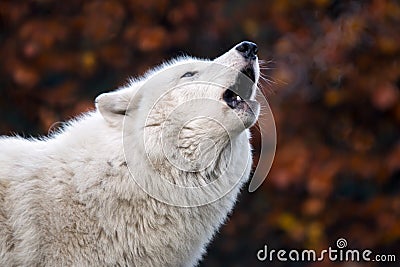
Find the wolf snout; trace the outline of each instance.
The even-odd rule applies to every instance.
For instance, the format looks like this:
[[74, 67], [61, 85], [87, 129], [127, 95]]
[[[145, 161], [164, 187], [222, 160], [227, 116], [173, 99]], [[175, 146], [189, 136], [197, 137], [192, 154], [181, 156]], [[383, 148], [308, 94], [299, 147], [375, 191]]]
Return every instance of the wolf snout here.
[[258, 48], [256, 44], [252, 42], [246, 41], [242, 41], [244, 42], [239, 43], [235, 48], [244, 58], [252, 60], [256, 59]]

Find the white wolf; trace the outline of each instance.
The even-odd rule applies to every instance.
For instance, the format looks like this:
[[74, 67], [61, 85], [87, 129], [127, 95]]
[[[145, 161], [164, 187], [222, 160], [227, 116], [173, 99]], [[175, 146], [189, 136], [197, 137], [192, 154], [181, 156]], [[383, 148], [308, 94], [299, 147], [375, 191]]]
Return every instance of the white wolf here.
[[254, 100], [259, 71], [256, 45], [246, 40], [213, 61], [185, 57], [163, 65], [137, 80], [132, 80], [127, 86], [116, 91], [100, 95], [96, 100], [96, 111], [88, 113], [71, 122], [57, 133], [47, 138], [29, 140], [17, 137], [0, 137], [0, 266], [193, 266], [198, 263], [213, 235], [232, 209], [241, 186], [247, 181], [251, 166], [251, 158], [248, 128], [256, 122], [259, 112], [259, 103]]

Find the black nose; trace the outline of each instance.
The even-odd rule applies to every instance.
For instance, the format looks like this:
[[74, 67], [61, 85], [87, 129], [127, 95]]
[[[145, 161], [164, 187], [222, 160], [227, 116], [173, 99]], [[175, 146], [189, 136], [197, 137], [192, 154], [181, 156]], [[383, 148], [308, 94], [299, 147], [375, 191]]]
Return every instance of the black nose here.
[[240, 52], [246, 59], [255, 59], [258, 51], [258, 48], [256, 44], [252, 42], [246, 41], [244, 41], [242, 42], [236, 46], [236, 50]]

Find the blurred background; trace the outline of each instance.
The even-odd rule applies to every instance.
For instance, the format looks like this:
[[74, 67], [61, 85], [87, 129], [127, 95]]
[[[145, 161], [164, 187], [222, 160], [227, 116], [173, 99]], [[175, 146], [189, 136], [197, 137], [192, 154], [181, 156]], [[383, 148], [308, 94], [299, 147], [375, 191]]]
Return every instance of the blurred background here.
[[[278, 139], [276, 155], [271, 171], [262, 186], [253, 194], [244, 189], [230, 219], [217, 234], [200, 266], [399, 266], [400, 255], [400, 1], [380, 0], [351, 1], [319, 0], [222, 1], [126, 0], [13, 1], [1, 0], [0, 8], [0, 134], [41, 135], [56, 127], [55, 122], [68, 120], [76, 115], [94, 108], [93, 101], [98, 94], [114, 89], [125, 83], [128, 77], [141, 75], [147, 69], [169, 58], [185, 54], [203, 57], [214, 58], [242, 40], [250, 40], [259, 44], [259, 58], [264, 59], [263, 74], [272, 82], [263, 82], [263, 92], [268, 99], [276, 121]], [[397, 263], [316, 262], [260, 262], [255, 255], [265, 244], [271, 249], [314, 249], [318, 251], [330, 247], [336, 248], [337, 238], [346, 238], [349, 248], [370, 249], [375, 254], [396, 254]], [[259, 155], [260, 139], [253, 128], [256, 163]]]

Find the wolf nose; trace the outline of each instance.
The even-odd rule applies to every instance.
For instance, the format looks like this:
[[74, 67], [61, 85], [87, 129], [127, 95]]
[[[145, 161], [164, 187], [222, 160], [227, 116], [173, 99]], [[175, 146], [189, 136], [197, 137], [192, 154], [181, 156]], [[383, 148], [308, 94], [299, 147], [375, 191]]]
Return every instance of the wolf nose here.
[[258, 48], [256, 44], [252, 42], [247, 41], [243, 41], [235, 47], [237, 51], [238, 51], [247, 59], [255, 59], [258, 51]]

